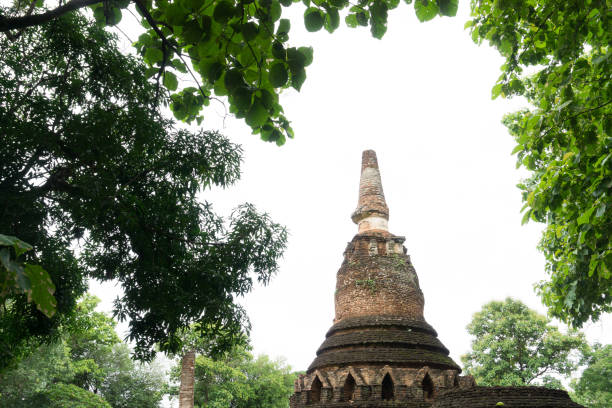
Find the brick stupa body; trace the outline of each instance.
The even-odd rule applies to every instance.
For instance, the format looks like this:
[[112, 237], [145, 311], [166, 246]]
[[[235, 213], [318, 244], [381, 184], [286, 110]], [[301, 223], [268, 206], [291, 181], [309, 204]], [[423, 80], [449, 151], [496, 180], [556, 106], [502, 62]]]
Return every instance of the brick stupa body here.
[[[426, 322], [423, 315], [424, 299], [415, 270], [403, 244], [406, 238], [391, 234], [388, 230], [389, 211], [385, 200], [375, 151], [363, 151], [358, 206], [351, 218], [358, 226], [358, 233], [346, 247], [343, 262], [337, 274], [334, 321], [307, 372], [295, 381], [295, 392], [290, 399], [290, 408], [319, 407], [396, 407], [415, 408], [487, 406], [501, 394], [513, 398], [516, 407], [580, 407], [569, 400], [565, 391], [549, 390], [535, 387], [503, 388], [476, 387], [472, 376], [460, 376], [461, 369], [449, 356], [449, 352], [440, 341], [434, 328]], [[552, 401], [552, 405], [529, 405], [529, 401]]]

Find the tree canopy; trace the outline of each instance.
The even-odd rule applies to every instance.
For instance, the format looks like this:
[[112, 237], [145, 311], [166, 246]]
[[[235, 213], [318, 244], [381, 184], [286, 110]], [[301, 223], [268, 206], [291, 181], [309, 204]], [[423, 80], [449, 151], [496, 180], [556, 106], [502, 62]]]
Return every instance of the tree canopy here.
[[152, 357], [156, 342], [163, 351], [178, 351], [181, 346], [178, 330], [198, 321], [211, 337], [221, 332], [230, 339], [249, 327], [243, 309], [234, 302], [235, 296], [249, 292], [255, 279], [266, 284], [275, 271], [286, 240], [285, 229], [247, 203], [237, 208], [227, 220], [214, 213], [211, 204], [196, 196], [210, 186], [229, 186], [239, 178], [242, 150], [217, 132], [191, 132], [173, 129], [173, 124], [158, 112], [166, 94], [147, 80], [146, 67], [136, 59], [119, 53], [113, 36], [78, 14], [67, 14], [23, 32], [15, 39], [0, 37], [0, 135], [0, 231], [7, 235], [21, 238], [35, 249], [22, 253], [12, 253], [20, 262], [39, 265], [47, 271], [56, 291], [57, 311], [50, 319], [28, 301], [27, 293], [12, 290], [2, 291], [0, 369], [21, 355], [30, 345], [49, 338], [74, 309], [76, 300], [85, 290], [85, 278], [119, 281], [125, 293], [114, 302], [117, 318], [130, 320], [129, 336], [139, 357]]
[[572, 382], [572, 387], [574, 390], [572, 397], [579, 403], [589, 408], [604, 408], [612, 406], [612, 345], [604, 345], [596, 344], [586, 357], [586, 362], [587, 366], [579, 379]]
[[[506, 116], [505, 123], [516, 140], [517, 166], [524, 166], [532, 175], [520, 185], [525, 203], [525, 221], [533, 220], [547, 223], [540, 245], [545, 256], [550, 279], [539, 284], [538, 291], [552, 314], [578, 327], [590, 318], [597, 319], [601, 314], [612, 310], [612, 208], [609, 192], [612, 188], [610, 76], [610, 49], [609, 7], [605, 0], [573, 0], [561, 2], [554, 0], [471, 0], [472, 18], [466, 25], [477, 43], [487, 40], [506, 60], [499, 79], [492, 89], [492, 97], [524, 95], [533, 108]], [[102, 24], [116, 24], [128, 6], [133, 5], [140, 15], [145, 32], [134, 45], [146, 64], [139, 75], [157, 81], [156, 97], [171, 92], [167, 100], [176, 118], [189, 122], [203, 120], [202, 107], [219, 97], [227, 97], [230, 112], [242, 119], [264, 140], [282, 144], [294, 133], [279, 101], [279, 93], [286, 88], [300, 89], [306, 77], [306, 67], [313, 61], [313, 49], [291, 45], [289, 41], [291, 22], [286, 16], [288, 7], [298, 7], [291, 0], [176, 0], [72, 0], [63, 4], [40, 0], [28, 6], [19, 1], [0, 11], [0, 32], [5, 33], [3, 48], [33, 34], [28, 28], [52, 21], [75, 9], [91, 6], [95, 17]], [[386, 30], [388, 12], [399, 5], [399, 0], [360, 0], [354, 4], [344, 0], [303, 0], [305, 7], [303, 23], [309, 32], [325, 29], [331, 33], [339, 26], [341, 13], [349, 27], [368, 26], [374, 37], [381, 38]], [[414, 11], [421, 21], [457, 14], [457, 0], [414, 0]], [[184, 87], [177, 77], [182, 74], [196, 80], [197, 86]], [[145, 305], [133, 303], [128, 309], [148, 310]], [[64, 176], [61, 171], [48, 178], [54, 182]], [[59, 286], [56, 290], [60, 300], [67, 288]], [[79, 273], [75, 270], [73, 288], [77, 290]], [[184, 323], [175, 321], [168, 326], [171, 331]], [[149, 332], [155, 338], [163, 330], [158, 327]], [[41, 53], [37, 61], [43, 65], [47, 54]], [[25, 262], [22, 275], [27, 275], [30, 263]], [[27, 97], [29, 87], [18, 91]], [[117, 262], [113, 260], [98, 257], [101, 262]], [[5, 249], [0, 260], [9, 259]], [[10, 229], [0, 232], [15, 236]], [[166, 344], [174, 349], [175, 339]], [[39, 85], [49, 86], [45, 78]], [[162, 320], [148, 315], [149, 320]]]
[[582, 352], [588, 347], [582, 334], [571, 331], [567, 334], [562, 334], [557, 327], [551, 326], [549, 319], [526, 307], [522, 302], [508, 298], [503, 301], [493, 301], [484, 305], [480, 312], [475, 313], [467, 328], [470, 335], [474, 336], [472, 343], [472, 351], [461, 357], [467, 372], [475, 377], [477, 384], [488, 386], [546, 385], [559, 388], [561, 384], [554, 375], [568, 376], [578, 368]]
[[[289, 46], [290, 19], [283, 18], [286, 9], [294, 5], [297, 0], [183, 0], [170, 2], [166, 0], [72, 0], [54, 7], [52, 1], [39, 1], [27, 11], [17, 6], [0, 13], [0, 31], [15, 36], [23, 28], [47, 21], [74, 9], [91, 6], [97, 20], [104, 24], [114, 25], [119, 22], [126, 7], [133, 3], [142, 19], [142, 25], [148, 31], [140, 36], [135, 46], [148, 65], [147, 76], [154, 77], [172, 93], [170, 106], [176, 118], [187, 121], [202, 121], [201, 109], [217, 97], [227, 95], [231, 113], [245, 121], [264, 140], [283, 144], [288, 137], [293, 137], [294, 133], [279, 101], [279, 95], [282, 89], [291, 87], [299, 91], [307, 77], [305, 69], [313, 60], [313, 48]], [[388, 11], [397, 7], [401, 0], [360, 0], [353, 4], [347, 0], [302, 0], [305, 7], [303, 23], [308, 31], [314, 32], [324, 28], [331, 33], [340, 25], [340, 12], [345, 13], [346, 24], [351, 27], [369, 26], [374, 37], [381, 38], [386, 31]], [[415, 13], [422, 22], [439, 15], [453, 16], [457, 13], [458, 0], [414, 0]], [[198, 82], [197, 86], [183, 87], [176, 78], [179, 73], [188, 74]]]
[[465, 25], [471, 27], [472, 38], [479, 43], [487, 39], [506, 59], [500, 78], [492, 91], [493, 97], [524, 95], [533, 108], [507, 115], [504, 122], [516, 141], [517, 165], [530, 170], [531, 176], [519, 185], [525, 202], [523, 223], [532, 220], [547, 223], [539, 246], [547, 260], [546, 267], [551, 279], [538, 284], [538, 291], [552, 315], [579, 327], [590, 318], [597, 320], [601, 313], [612, 311], [612, 135], [612, 91], [610, 50], [611, 30], [609, 25], [610, 5], [604, 0], [528, 0], [472, 0], [472, 19]]
[[99, 300], [87, 295], [79, 303], [73, 317], [72, 326], [59, 328], [61, 333], [58, 340], [37, 347], [25, 358], [13, 367], [0, 375], [0, 405], [9, 407], [22, 408], [35, 406], [43, 408], [64, 407], [99, 407], [126, 408], [131, 407], [158, 408], [167, 386], [163, 371], [157, 365], [142, 365], [132, 362], [127, 345], [121, 342], [115, 331], [115, 321], [106, 315], [94, 310]]
[[[291, 372], [290, 367], [281, 361], [273, 361], [264, 355], [254, 358], [250, 352], [250, 348], [244, 345], [240, 345], [235, 347], [229, 352], [215, 359], [204, 355], [197, 356], [195, 362], [195, 407], [203, 407], [220, 408], [224, 407], [247, 408], [267, 407], [272, 408], [285, 408], [289, 406], [289, 397], [293, 391], [293, 386], [296, 374]], [[173, 370], [173, 377], [178, 378], [181, 368], [179, 363]]]

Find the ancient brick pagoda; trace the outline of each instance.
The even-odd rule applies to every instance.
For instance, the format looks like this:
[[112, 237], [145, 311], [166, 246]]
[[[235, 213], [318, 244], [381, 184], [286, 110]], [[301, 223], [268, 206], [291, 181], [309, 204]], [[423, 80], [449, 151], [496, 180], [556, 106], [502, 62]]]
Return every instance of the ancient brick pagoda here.
[[508, 401], [506, 408], [581, 407], [571, 401], [565, 391], [551, 390], [538, 387], [476, 387], [472, 376], [460, 376], [461, 369], [449, 356], [449, 352], [440, 341], [434, 328], [426, 322], [423, 315], [424, 299], [415, 270], [403, 244], [405, 238], [391, 234], [388, 230], [389, 211], [385, 200], [375, 151], [363, 151], [358, 206], [351, 218], [358, 226], [358, 233], [346, 247], [343, 262], [337, 274], [334, 321], [307, 372], [296, 380], [295, 391], [290, 400], [291, 408], [314, 407], [403, 407], [407, 408], [482, 407], [494, 406], [498, 401]]

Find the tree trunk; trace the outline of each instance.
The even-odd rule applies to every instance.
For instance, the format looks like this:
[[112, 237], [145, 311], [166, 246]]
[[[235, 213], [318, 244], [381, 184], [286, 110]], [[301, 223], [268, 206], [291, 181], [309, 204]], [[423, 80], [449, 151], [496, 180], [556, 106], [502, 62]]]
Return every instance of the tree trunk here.
[[179, 401], [179, 408], [194, 408], [194, 384], [195, 380], [194, 376], [195, 372], [195, 350], [189, 350], [183, 355], [182, 359], [180, 380]]

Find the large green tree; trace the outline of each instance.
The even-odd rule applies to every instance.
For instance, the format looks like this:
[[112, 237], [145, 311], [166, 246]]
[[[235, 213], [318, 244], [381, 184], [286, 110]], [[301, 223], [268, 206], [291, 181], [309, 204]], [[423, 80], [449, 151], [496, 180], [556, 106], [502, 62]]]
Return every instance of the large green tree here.
[[[230, 112], [241, 118], [264, 140], [283, 144], [287, 137], [293, 137], [293, 131], [279, 103], [279, 93], [283, 88], [292, 87], [299, 91], [306, 78], [305, 68], [313, 61], [313, 50], [308, 47], [289, 46], [290, 20], [282, 17], [285, 12], [296, 0], [141, 0], [70, 0], [64, 4], [50, 0], [34, 2], [27, 8], [17, 0], [15, 6], [0, 13], [0, 31], [12, 37], [18, 35], [23, 28], [39, 24], [75, 9], [91, 6], [98, 21], [108, 24], [116, 24], [121, 18], [123, 9], [132, 3], [142, 18], [142, 25], [147, 31], [139, 37], [136, 47], [149, 66], [147, 73], [171, 91], [171, 107], [178, 120], [203, 120], [199, 110], [217, 96], [228, 96]], [[346, 14], [346, 24], [351, 27], [369, 26], [374, 37], [381, 38], [386, 31], [388, 11], [397, 7], [401, 0], [362, 0], [352, 3], [347, 0], [303, 0], [305, 7], [303, 23], [308, 31], [327, 30], [332, 33], [340, 24], [340, 13]], [[415, 13], [422, 21], [431, 19], [438, 15], [456, 15], [458, 0], [414, 0]], [[196, 87], [182, 87], [177, 80], [177, 73], [190, 74], [198, 83]]]
[[605, 0], [472, 0], [472, 18], [467, 25], [471, 26], [472, 38], [479, 43], [485, 40], [498, 49], [506, 60], [497, 84], [493, 88], [493, 97], [523, 95], [532, 107], [507, 116], [504, 122], [516, 141], [517, 165], [529, 170], [531, 176], [518, 186], [523, 192], [525, 221], [532, 220], [547, 223], [539, 247], [547, 259], [546, 267], [551, 279], [538, 285], [538, 291], [552, 315], [578, 327], [590, 318], [596, 320], [602, 313], [612, 311], [612, 134], [612, 92], [610, 48], [612, 30], [610, 26], [610, 2]]
[[612, 406], [612, 345], [603, 345], [596, 344], [586, 357], [586, 362], [587, 366], [579, 379], [572, 382], [572, 387], [574, 390], [572, 397], [579, 403], [589, 408], [606, 408]]
[[472, 351], [461, 357], [467, 372], [475, 377], [476, 382], [480, 385], [497, 386], [544, 385], [560, 388], [560, 382], [555, 376], [568, 376], [579, 367], [582, 352], [588, 347], [582, 334], [571, 331], [567, 334], [562, 334], [556, 326], [551, 326], [549, 319], [530, 309], [521, 302], [507, 297], [504, 301], [493, 301], [484, 305], [481, 311], [474, 314], [473, 319], [467, 327], [469, 334], [473, 336]]
[[[281, 361], [275, 361], [264, 355], [254, 358], [248, 346], [240, 345], [222, 356], [214, 358], [203, 355], [198, 355], [195, 360], [195, 407], [201, 407], [220, 408], [224, 407], [245, 408], [285, 408], [289, 406], [289, 397], [293, 391], [293, 386], [296, 374], [291, 372], [291, 368]], [[178, 377], [182, 366], [178, 364], [173, 371], [173, 377]]]
[[115, 331], [115, 321], [106, 315], [94, 310], [99, 300], [87, 295], [79, 304], [71, 320], [71, 325], [60, 327], [61, 335], [57, 341], [39, 346], [13, 368], [0, 375], [0, 406], [15, 407], [37, 407], [102, 406], [116, 408], [138, 407], [145, 408], [155, 408], [159, 406], [167, 387], [163, 370], [155, 365], [143, 365], [135, 363], [131, 358], [128, 346], [121, 342]]
[[213, 337], [222, 330], [227, 344], [249, 326], [243, 309], [234, 302], [235, 297], [250, 291], [255, 279], [266, 284], [275, 271], [286, 240], [286, 230], [248, 204], [240, 206], [227, 220], [213, 213], [211, 204], [196, 197], [208, 186], [229, 186], [239, 178], [242, 150], [217, 132], [190, 132], [175, 129], [158, 111], [168, 95], [147, 80], [145, 67], [134, 58], [119, 53], [113, 36], [79, 14], [67, 14], [39, 27], [23, 31], [18, 38], [0, 37], [0, 136], [0, 231], [9, 236], [18, 236], [35, 248], [20, 255], [20, 261], [41, 266], [48, 272], [56, 291], [57, 313], [50, 319], [29, 302], [26, 292], [3, 291], [0, 312], [0, 371], [40, 341], [48, 340], [72, 313], [78, 296], [84, 291], [86, 277], [119, 282], [124, 292], [115, 302], [115, 312], [120, 320], [129, 319], [129, 334], [138, 357], [151, 357], [156, 342], [163, 351], [178, 351], [181, 346], [178, 331], [196, 321], [208, 329], [206, 334]]

